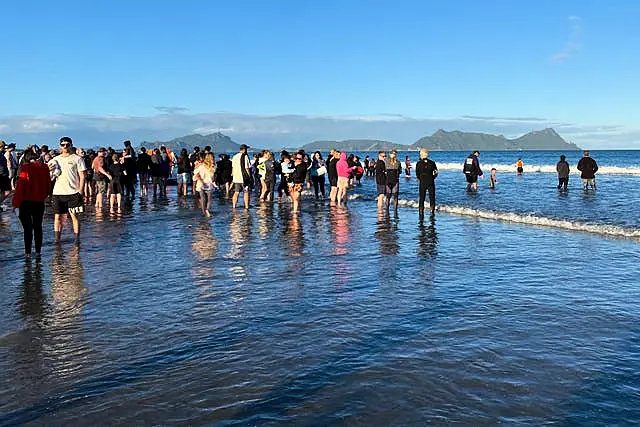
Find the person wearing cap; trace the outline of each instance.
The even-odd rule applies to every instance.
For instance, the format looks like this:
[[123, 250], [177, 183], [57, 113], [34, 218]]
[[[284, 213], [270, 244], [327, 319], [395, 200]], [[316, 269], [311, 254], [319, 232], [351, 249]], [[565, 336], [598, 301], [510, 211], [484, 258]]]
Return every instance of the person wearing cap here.
[[80, 229], [79, 214], [83, 212], [84, 171], [86, 170], [84, 162], [80, 157], [72, 153], [72, 147], [73, 143], [71, 137], [62, 137], [60, 140], [60, 148], [61, 154], [53, 158], [49, 163], [49, 168], [53, 175], [56, 179], [52, 194], [52, 204], [54, 215], [54, 236], [56, 243], [60, 243], [61, 233], [69, 215], [72, 222], [76, 245], [79, 245]]
[[97, 154], [92, 163], [91, 167], [93, 171], [93, 179], [95, 183], [96, 193], [96, 200], [95, 204], [96, 210], [101, 210], [103, 206], [103, 197], [107, 192], [107, 184], [112, 178], [106, 167], [105, 160], [107, 153], [106, 149], [104, 147], [100, 147]]
[[232, 200], [232, 207], [236, 208], [240, 192], [244, 192], [244, 206], [247, 210], [250, 206], [250, 191], [252, 178], [250, 170], [250, 162], [247, 154], [248, 146], [244, 144], [239, 147], [239, 152], [235, 154], [232, 160], [232, 173], [234, 188], [234, 192]]
[[5, 142], [0, 139], [0, 212], [2, 209], [1, 205], [5, 198], [8, 197], [11, 191], [11, 181], [9, 177], [9, 169], [5, 155]]
[[566, 160], [566, 156], [564, 154], [560, 156], [560, 161], [556, 164], [556, 169], [558, 177], [558, 184], [557, 189], [563, 191], [567, 191], [568, 182], [570, 171], [570, 166]]
[[50, 190], [50, 179], [49, 168], [43, 163], [39, 161], [40, 153], [32, 150], [25, 150], [24, 163], [21, 167], [19, 177], [17, 181], [16, 190], [12, 201], [13, 209], [19, 209], [18, 216], [23, 227], [24, 235], [24, 245], [25, 253], [28, 258], [31, 254], [32, 244], [35, 240], [35, 252], [38, 257], [41, 253], [43, 234], [42, 225], [45, 208], [44, 202], [48, 195]]

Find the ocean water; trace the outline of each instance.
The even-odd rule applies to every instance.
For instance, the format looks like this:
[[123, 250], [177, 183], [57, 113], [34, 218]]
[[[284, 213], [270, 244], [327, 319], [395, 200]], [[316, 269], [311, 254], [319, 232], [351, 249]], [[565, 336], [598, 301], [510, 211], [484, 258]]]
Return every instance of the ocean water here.
[[[402, 205], [396, 213], [376, 209], [373, 181], [363, 179], [347, 207], [333, 207], [306, 197], [301, 215], [292, 215], [288, 205], [267, 205], [233, 211], [227, 202], [215, 201], [212, 219], [202, 218], [191, 199], [177, 199], [172, 188], [168, 200], [137, 201], [118, 215], [86, 213], [81, 247], [76, 248], [68, 237], [59, 248], [51, 246], [51, 219], [47, 218], [43, 260], [24, 261], [19, 227], [11, 213], [0, 213], [0, 274], [0, 425], [421, 425], [425, 424], [496, 425], [636, 425], [640, 417], [640, 275], [637, 206], [638, 175], [603, 172], [598, 178], [599, 192], [584, 195], [578, 177], [571, 179], [568, 194], [557, 194], [554, 174], [526, 169], [522, 178], [507, 170], [515, 153], [481, 154], [482, 163], [503, 165], [495, 192], [481, 180], [479, 194], [467, 195], [461, 169], [442, 167], [437, 183], [440, 211], [432, 218], [418, 220], [414, 178], [401, 183]], [[555, 153], [527, 153], [523, 158], [528, 167], [553, 165]], [[464, 153], [431, 153], [438, 165], [461, 163]], [[631, 151], [607, 166], [623, 168], [638, 167]], [[607, 155], [592, 153], [604, 167]]]

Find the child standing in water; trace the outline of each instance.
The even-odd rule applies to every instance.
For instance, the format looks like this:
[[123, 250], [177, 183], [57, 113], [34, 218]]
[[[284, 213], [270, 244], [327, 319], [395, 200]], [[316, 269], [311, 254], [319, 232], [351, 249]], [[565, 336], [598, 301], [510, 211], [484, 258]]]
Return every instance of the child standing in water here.
[[495, 189], [495, 185], [498, 181], [497, 180], [496, 174], [497, 172], [496, 168], [492, 168], [491, 170], [489, 184], [489, 188], [491, 189]]

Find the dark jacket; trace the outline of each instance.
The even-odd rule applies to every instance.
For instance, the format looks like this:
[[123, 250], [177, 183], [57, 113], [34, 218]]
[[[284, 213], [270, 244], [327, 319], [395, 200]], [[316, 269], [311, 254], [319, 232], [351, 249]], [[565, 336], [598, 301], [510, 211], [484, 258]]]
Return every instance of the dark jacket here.
[[327, 168], [327, 174], [330, 182], [337, 182], [338, 177], [337, 170], [336, 166], [339, 159], [337, 157], [333, 157], [329, 162]]
[[138, 155], [136, 167], [138, 172], [141, 173], [148, 173], [150, 168], [151, 159], [149, 155], [146, 153], [141, 153]]
[[481, 170], [478, 157], [472, 154], [465, 159], [465, 163], [463, 169], [464, 175], [478, 176], [482, 176], [483, 174], [482, 170]]
[[598, 168], [597, 164], [595, 160], [589, 157], [582, 157], [578, 163], [577, 167], [581, 172], [581, 179], [595, 179], [595, 173], [597, 172]]
[[294, 184], [301, 184], [305, 182], [307, 171], [307, 166], [305, 162], [301, 162], [300, 164], [294, 166], [294, 171], [292, 174], [291, 179]]
[[386, 169], [384, 160], [382, 160], [378, 159], [375, 166], [376, 184], [379, 185], [386, 185]]
[[422, 159], [417, 162], [415, 174], [421, 184], [433, 185], [434, 181], [438, 174], [438, 170], [436, 164], [433, 160], [427, 159]]
[[570, 169], [569, 164], [565, 161], [560, 160], [557, 164], [556, 167], [557, 173], [559, 178], [567, 178], [569, 177]]

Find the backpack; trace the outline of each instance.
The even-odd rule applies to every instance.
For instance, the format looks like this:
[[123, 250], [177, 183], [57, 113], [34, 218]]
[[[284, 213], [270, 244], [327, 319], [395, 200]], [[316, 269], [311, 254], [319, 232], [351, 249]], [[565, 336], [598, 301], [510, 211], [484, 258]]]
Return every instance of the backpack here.
[[474, 162], [473, 164], [474, 158], [471, 156], [466, 158], [463, 168], [463, 173], [467, 175], [471, 175], [475, 173], [475, 169]]

